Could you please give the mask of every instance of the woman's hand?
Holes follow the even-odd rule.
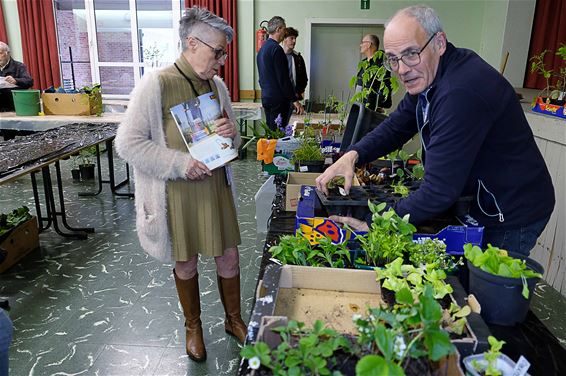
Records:
[[[190,180],[203,180],[207,176],[212,176],[211,172],[205,164],[193,158],[188,164],[185,174],[186,178]]]
[[[226,117],[215,120],[216,129],[216,133],[221,136],[229,138],[234,139],[237,133],[237,131],[235,123],[227,117]]]

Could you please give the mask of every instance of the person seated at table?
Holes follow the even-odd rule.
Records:
[[[14,104],[12,96],[12,90],[17,89],[27,89],[33,86],[33,79],[28,72],[27,67],[22,63],[11,58],[10,49],[6,43],[0,41],[0,77],[2,77],[0,80],[0,112],[14,111]]]

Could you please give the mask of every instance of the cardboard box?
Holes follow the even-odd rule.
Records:
[[[342,333],[355,333],[355,329],[352,319],[352,314],[365,314],[367,305],[375,307],[382,304],[381,289],[377,283],[374,271],[347,269],[321,268],[287,265],[283,266],[272,264],[267,266],[262,280],[256,292],[256,302],[250,320],[248,331],[248,341],[255,342],[263,316],[284,316],[291,320],[297,320],[305,323],[307,327],[311,327],[317,319],[324,320],[328,326]]]
[[[39,246],[38,225],[36,216],[31,218],[31,219],[20,225],[11,231],[8,235],[0,244],[0,248],[6,252],[4,260],[0,262],[0,273],[2,273],[15,264],[31,251],[37,249]]]
[[[42,93],[43,111],[46,115],[72,115],[76,116],[93,115],[97,114],[98,110],[102,108],[102,98],[100,94],[96,95],[91,99],[88,94],[80,93],[75,94],[63,93]]]

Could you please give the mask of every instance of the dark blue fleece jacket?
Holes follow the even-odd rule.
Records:
[[[262,91],[261,95],[263,101],[270,103],[277,103],[287,101],[294,102],[297,98],[293,85],[289,75],[289,71],[287,58],[281,46],[273,39],[269,38],[263,45],[257,56],[257,62],[259,77],[259,81]]]
[[[419,131],[416,119],[416,108],[418,97],[407,93],[395,112],[379,126],[352,147],[359,153],[359,164],[366,163],[402,147],[417,132],[421,133],[425,163],[425,178],[419,189],[397,203],[395,209],[399,215],[410,214],[410,221],[417,225],[446,211],[462,196],[474,195],[470,213],[482,225],[488,227],[515,228],[529,224],[549,216],[553,211],[555,200],[551,178],[514,90],[508,81],[473,51],[457,48],[448,42],[447,50],[441,58],[436,76],[425,98],[429,102],[428,119]]]

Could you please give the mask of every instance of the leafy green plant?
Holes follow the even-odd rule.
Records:
[[[248,360],[251,368],[256,369],[262,366],[272,371],[274,376],[285,375],[330,375],[332,369],[336,367],[335,354],[340,351],[349,354],[353,353],[352,345],[347,338],[341,335],[334,330],[326,327],[322,321],[317,320],[311,329],[306,329],[303,323],[290,320],[287,326],[273,329],[275,332],[279,332],[282,342],[274,349],[270,349],[268,345],[261,341],[243,347],[239,355]],[[336,372],[332,375],[340,375]]]
[[[487,376],[499,376],[502,374],[497,365],[497,359],[501,354],[501,350],[506,341],[498,341],[494,336],[489,336],[488,339],[490,346],[489,350],[483,353],[485,361],[486,362],[482,362],[477,360],[472,361],[472,365],[477,372],[483,372]]]
[[[364,356],[356,365],[356,375],[360,376],[381,375],[405,375],[403,368],[411,359],[425,358],[433,361],[437,361],[453,352],[454,347],[450,340],[448,333],[441,329],[442,310],[439,304],[434,298],[432,285],[426,285],[418,300],[414,299],[410,290],[406,288],[399,290],[395,296],[398,304],[393,307],[383,308],[370,308],[367,317],[355,317],[354,321],[360,334],[358,342],[364,348],[368,349],[372,354]]]
[[[13,211],[6,214],[0,214],[0,237],[25,222],[32,218],[28,207],[24,206],[14,209]]]
[[[273,130],[268,126],[266,121],[262,120],[258,121],[259,127],[263,130],[263,134],[258,131],[255,126],[249,125],[248,128],[256,139],[262,139],[260,138],[271,139],[279,139],[285,137],[285,131],[278,127]]]
[[[89,100],[89,105],[91,109],[91,114],[94,108],[94,113],[98,116],[102,116],[103,108],[102,104],[101,91],[101,84],[95,84],[92,86],[85,86],[78,91],[88,94]]]
[[[321,152],[319,144],[315,139],[308,138],[304,137],[299,147],[293,151],[292,162],[311,161],[320,161],[325,159],[324,154]]]
[[[435,263],[418,266],[403,263],[402,257],[398,257],[393,262],[386,264],[384,268],[376,268],[377,280],[379,281],[383,280],[382,287],[397,293],[404,289],[409,290],[415,298],[419,297],[423,292],[426,285],[430,285],[433,289],[433,295],[435,299],[441,299],[445,296],[453,291],[452,287],[445,282],[446,274],[443,270],[439,269]]]
[[[87,148],[83,149],[79,152],[79,157],[80,163],[81,165],[85,165],[94,164],[94,161],[96,157],[96,145],[95,147],[94,145]]]
[[[405,197],[409,196],[410,191],[408,187],[404,185],[403,180],[403,179],[405,175],[404,170],[400,168],[396,169],[396,174],[399,180],[395,183],[391,184],[391,189],[392,187],[395,194],[399,194],[402,196],[400,197]]]
[[[464,331],[465,326],[467,322],[466,317],[471,313],[471,309],[469,305],[465,305],[463,308],[453,302],[451,302],[449,309],[444,309],[443,312],[442,327],[449,332],[461,335]]]
[[[273,258],[277,259],[283,264],[300,265],[305,266],[322,267],[345,268],[350,262],[350,253],[346,247],[346,243],[335,244],[327,237],[321,238],[316,246],[312,246],[306,238],[299,232],[295,235],[286,235],[281,237],[278,245],[272,246],[269,250]]]
[[[446,252],[446,245],[441,239],[435,239],[427,238],[416,243],[416,246],[408,249],[409,261],[415,266],[417,266],[435,263],[439,269],[447,271],[455,269],[459,265],[463,265],[463,262],[461,258],[456,259],[451,255]]]
[[[391,93],[385,82],[385,77],[387,72],[385,68],[382,64],[371,64],[366,58],[358,64],[358,72],[363,69],[362,79],[363,87],[361,91],[352,96],[351,102],[358,102],[363,103],[371,93],[377,94],[373,88],[373,86],[376,81],[380,83],[379,88],[381,95],[386,98],[394,93],[398,90],[399,84],[396,77],[391,76],[390,80],[391,86]],[[381,61],[384,54],[382,50],[377,50],[372,58],[374,60]],[[349,84],[350,88],[355,88],[358,79],[357,72],[350,80]],[[376,110],[374,108],[370,110]]]
[[[542,277],[542,275],[528,268],[525,261],[508,256],[506,251],[488,244],[488,248],[483,253],[480,247],[468,243],[464,245],[464,255],[474,266],[488,273],[505,277],[514,278],[521,278],[523,286],[522,294],[525,299],[528,299],[529,295],[528,285],[526,280],[527,278]]]
[[[417,180],[421,180],[424,179],[425,172],[424,165],[421,163],[417,163],[419,164],[414,165],[412,169],[412,174],[413,178]]]
[[[562,63],[557,72],[547,69],[544,62],[545,55],[551,51],[547,50],[541,51],[543,52],[530,58],[531,64],[531,73],[537,73],[543,76],[546,82],[546,87],[540,92],[545,94],[542,96],[547,98],[547,100],[552,99],[564,100],[566,93],[566,44],[562,43],[555,54],[556,55],[562,57]],[[556,77],[557,81],[555,86],[551,85],[551,81],[552,77]]]
[[[409,223],[409,214],[402,218],[391,208],[385,211],[386,203],[375,204],[368,200],[368,205],[372,215],[372,222],[366,235],[357,235],[356,238],[360,243],[363,249],[366,253],[366,260],[368,265],[382,265],[391,261],[398,257],[402,256],[404,251],[413,246],[412,236],[416,229],[413,225]]]

